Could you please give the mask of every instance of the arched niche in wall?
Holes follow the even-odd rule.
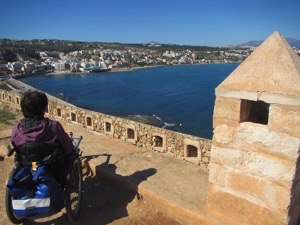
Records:
[[[166,147],[166,136],[158,133],[153,133],[151,137],[152,147],[154,150],[162,152],[166,152],[167,148]]]
[[[77,116],[75,111],[71,111],[70,114],[70,118],[71,122],[77,122]]]
[[[201,160],[201,152],[200,145],[199,141],[188,139],[184,139],[184,159],[187,161],[198,164]]]
[[[19,105],[20,105],[20,99],[17,95],[16,100],[16,104]]]
[[[93,120],[91,115],[87,115],[86,114],[85,121],[87,128],[93,130],[94,129]]]
[[[57,107],[56,109],[56,113],[57,117],[62,118],[62,112],[61,108]]]
[[[114,133],[114,128],[112,124],[112,119],[106,118],[103,119],[104,125],[104,134],[111,135],[115,134]]]
[[[138,140],[138,136],[137,134],[136,127],[133,125],[127,125],[125,126],[126,132],[126,141],[133,144],[136,144]]]

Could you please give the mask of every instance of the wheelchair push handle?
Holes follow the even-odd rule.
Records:
[[[80,143],[83,138],[83,136],[79,135],[81,136],[74,136],[72,131],[71,133],[70,131],[70,135],[69,135],[72,142],[74,146],[74,150],[76,154],[79,154],[79,150],[80,152],[79,147]]]

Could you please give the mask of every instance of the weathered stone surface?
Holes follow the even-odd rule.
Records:
[[[264,93],[260,95],[258,99],[265,102],[278,104],[292,106],[300,106],[300,96],[283,95],[277,94],[268,94]]]
[[[284,224],[290,214],[289,225],[296,224],[299,217],[300,209],[299,199],[300,193],[296,187],[299,182],[299,157],[298,152],[300,148],[300,58],[286,42],[279,33],[275,32],[233,72],[216,88],[216,99],[213,124],[214,130],[213,146],[211,151],[210,176],[210,181],[208,193],[208,205],[210,209],[215,210],[222,216],[220,221],[225,220],[229,224]],[[268,125],[246,122],[255,111],[255,104],[247,100],[256,101],[263,101],[271,104],[269,115]],[[290,208],[288,213],[287,208],[290,202]],[[296,171],[296,178],[292,178]],[[290,193],[292,197],[290,201]]]
[[[247,195],[256,198],[260,200],[264,200],[267,184],[267,180],[260,178],[256,176],[248,175],[240,171],[236,170],[228,170],[227,175],[227,181],[226,183],[228,188],[235,192],[238,192],[241,196],[243,195]]]
[[[287,209],[289,202],[289,198],[290,192],[289,188],[283,187],[277,183],[272,182],[264,178],[247,174],[237,170],[227,170],[226,183],[226,188],[229,192],[238,193],[239,196],[246,199],[252,199],[250,200],[258,205],[261,205],[274,210],[279,211],[284,214],[287,214]]]
[[[219,88],[215,90],[215,95],[218,97],[234,98],[241,99],[246,99],[248,100],[257,101],[258,97],[258,93],[254,92],[243,91],[233,90],[226,89],[220,88]]]
[[[267,148],[274,153],[279,154],[290,157],[290,158],[297,159],[298,155],[298,151],[300,146],[300,138],[292,137],[286,134],[281,133],[268,130],[267,125],[262,125],[245,122],[243,123],[241,123],[240,127],[236,129],[236,134],[235,136],[236,140],[242,140],[250,144],[256,144],[261,145]]]
[[[219,118],[223,118],[230,119],[235,121],[239,121],[240,119],[240,107],[241,101],[240,99],[232,98],[217,97],[215,103],[214,112],[213,116]]]
[[[210,159],[211,155],[211,151],[206,151],[204,155],[205,156],[209,157]]]
[[[65,102],[58,100],[51,96],[49,99],[49,104],[47,116],[62,121],[71,122],[71,112],[74,113],[73,118],[77,118],[72,123],[76,124],[83,127],[87,127],[87,117],[91,117],[91,124],[88,128],[96,132],[108,135],[114,138],[121,139],[143,148],[151,149],[153,144],[152,138],[156,135],[163,137],[163,147],[153,147],[157,150],[163,153],[169,153],[175,156],[179,156],[184,157],[184,140],[189,140],[193,143],[197,143],[199,157],[195,160],[190,160],[190,162],[198,165],[201,160],[201,152],[207,152],[206,157],[203,162],[202,166],[208,168],[210,158],[209,154],[211,147],[211,142],[210,140],[197,137],[163,129],[113,116],[82,109]],[[20,108],[20,105],[15,102],[16,97],[22,98],[20,94],[11,92],[3,91],[1,95],[5,97],[1,101],[14,107]],[[127,131],[130,127],[134,132],[134,139],[128,139]],[[57,116],[57,108],[61,109],[61,116]],[[111,124],[110,131],[106,128],[110,126],[105,122]],[[9,96],[11,96],[11,102],[8,100]]]
[[[251,225],[255,224],[264,225],[281,225],[285,224],[288,215],[273,211],[272,210],[253,203],[247,200],[242,198],[223,191],[222,189],[217,187],[211,183],[209,183],[208,188],[208,210],[216,211],[223,216],[220,222],[221,225],[225,219],[229,218],[229,222],[231,218],[235,218],[234,219],[239,222],[235,224],[244,224]]]
[[[225,124],[229,126],[235,127],[239,126],[240,122],[239,120],[235,120],[224,118],[217,117],[213,117],[213,128],[216,128],[217,126]]]
[[[245,173],[256,175],[276,182],[288,188],[292,187],[291,186],[291,181],[293,177],[295,170],[295,166],[290,160],[279,157],[261,152],[244,152],[244,150],[241,154],[240,165],[241,170]]]
[[[226,165],[230,167],[233,167],[238,165],[241,164],[240,159],[241,155],[241,151],[239,150],[227,148],[221,148],[213,145],[211,151],[211,162],[217,163],[222,165]]]
[[[296,137],[300,137],[300,107],[285,106],[272,104],[270,108],[269,115],[269,119],[268,128],[271,130],[280,132]]]
[[[214,133],[213,140],[219,143],[223,144],[227,144],[232,142],[233,140],[233,138],[235,127],[229,126],[227,124],[223,124],[218,126],[214,129]]]
[[[290,188],[286,188],[279,185],[277,185],[273,183],[269,183],[268,187],[267,185],[267,190],[268,190],[265,194],[265,202],[271,207],[283,213],[283,214],[287,214],[290,197],[291,191],[290,193]]]
[[[222,165],[215,163],[211,162],[209,168],[209,182],[210,182],[216,185],[221,187],[225,187],[225,178],[226,174],[225,167]]]

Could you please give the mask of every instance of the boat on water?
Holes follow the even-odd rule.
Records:
[[[105,72],[112,70],[109,68],[94,68],[88,71],[90,73]]]
[[[83,72],[92,73],[106,72],[111,70],[112,69],[105,67],[107,66],[103,67],[95,66],[92,66],[88,67],[84,67],[79,69]]]

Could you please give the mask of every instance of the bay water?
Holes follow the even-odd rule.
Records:
[[[215,89],[239,64],[204,64],[202,65],[192,65],[170,66],[157,67],[141,69],[124,72],[111,72],[96,74],[78,74],[58,75],[52,74],[22,78],[20,80],[38,89],[53,95],[62,97],[66,101],[79,107],[107,114],[118,116],[137,121],[172,130],[205,138],[211,139],[213,132],[212,124],[213,110],[215,98]]]

